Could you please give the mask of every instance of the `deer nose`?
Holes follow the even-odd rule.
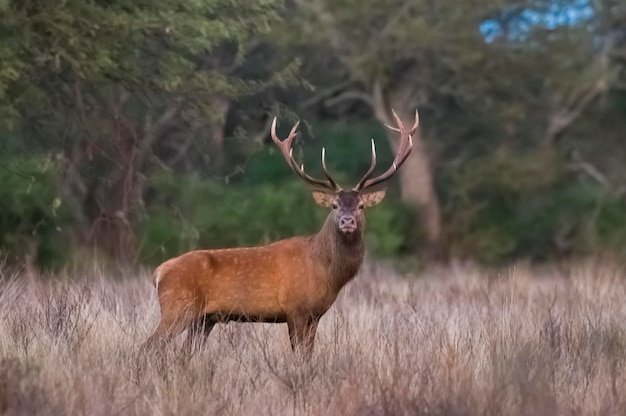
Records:
[[[351,231],[357,228],[356,218],[353,216],[342,216],[340,220],[340,228],[343,230],[349,230]]]

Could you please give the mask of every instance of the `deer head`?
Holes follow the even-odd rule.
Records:
[[[372,178],[376,165],[376,154],[375,141],[371,139],[371,164],[369,169],[357,184],[350,190],[345,190],[341,188],[328,172],[325,161],[325,149],[322,147],[321,158],[323,170],[326,180],[317,179],[312,177],[305,172],[303,163],[299,167],[293,156],[292,142],[297,133],[298,121],[292,128],[287,138],[283,140],[279,139],[276,133],[276,118],[274,118],[271,129],[271,136],[273,141],[277,145],[288,164],[300,178],[314,187],[312,194],[315,201],[320,205],[332,209],[331,216],[338,232],[344,235],[351,235],[362,232],[364,223],[364,217],[363,212],[365,208],[374,206],[381,202],[385,195],[385,189],[375,190],[374,187],[388,180],[400,167],[409,155],[412,149],[412,136],[415,132],[419,124],[419,117],[416,111],[414,124],[408,131],[394,110],[392,111],[398,127],[386,126],[389,128],[400,133],[400,141],[397,153],[391,166],[384,173]]]

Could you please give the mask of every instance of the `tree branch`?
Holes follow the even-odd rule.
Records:
[[[273,117],[270,115],[267,119],[263,128],[257,132],[251,137],[251,141],[255,143],[262,144],[269,135],[271,128]]]
[[[301,110],[305,110],[334,95],[340,91],[353,84],[352,80],[348,80],[324,89],[318,92],[310,98],[302,102],[299,106]]]
[[[576,151],[572,156],[572,161],[569,165],[569,168],[574,171],[581,171],[596,181],[603,186],[611,189],[611,184],[605,175],[597,168],[592,164],[582,159]]]
[[[347,90],[335,96],[324,101],[324,103],[327,107],[331,107],[336,106],[347,101],[361,101],[368,105],[368,106],[373,107],[374,103],[371,96],[365,92],[358,90]]]
[[[174,156],[170,159],[168,163],[172,166],[174,166],[180,162],[185,157],[189,150],[194,140],[196,132],[203,126],[203,122],[197,121],[192,124],[190,131],[187,135],[183,143],[178,147],[176,152]]]
[[[565,99],[558,101],[569,101],[560,105],[562,106],[556,109],[549,118],[547,130],[544,139],[544,143],[551,144],[582,115],[583,111],[607,88],[605,81],[602,79],[596,82],[585,90],[568,95]]]
[[[150,125],[143,136],[142,140],[137,151],[137,159],[138,166],[143,166],[149,155],[152,151],[153,146],[161,139],[165,131],[179,116],[182,104],[178,103],[173,106],[169,107],[161,116],[158,120]]]
[[[596,98],[608,89],[610,57],[615,44],[615,40],[614,36],[608,36],[605,41],[602,51],[598,54],[598,59],[594,60],[588,69],[592,74],[595,72],[595,81],[589,86],[585,86],[561,97],[557,97],[554,107],[557,107],[549,119],[546,134],[544,138],[544,143],[549,144],[554,143],[559,135],[573,124]]]

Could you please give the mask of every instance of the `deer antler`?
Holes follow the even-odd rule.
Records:
[[[404,126],[401,120],[392,108],[392,113],[398,126],[397,128],[392,126],[386,125],[389,128],[400,133],[400,142],[397,153],[391,166],[387,171],[380,175],[370,179],[376,167],[376,153],[374,141],[372,138],[372,159],[371,166],[363,177],[352,190],[360,191],[388,180],[400,167],[411,153],[413,144],[412,137],[419,125],[419,116],[417,110],[415,114],[415,123],[408,131]]]
[[[276,135],[276,117],[274,117],[271,128],[271,136],[273,141],[277,145],[288,164],[296,174],[308,183],[315,186],[329,190],[333,192],[337,192],[341,190],[341,188],[327,171],[325,160],[325,148],[322,148],[322,152],[321,157],[323,170],[326,177],[327,181],[316,179],[305,173],[303,163],[299,167],[293,156],[292,142],[297,133],[297,128],[299,124],[299,121],[293,126],[287,138],[282,140]]]

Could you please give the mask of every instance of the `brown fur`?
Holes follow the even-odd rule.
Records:
[[[364,200],[380,202],[385,191],[380,191],[378,197],[365,197],[354,191],[347,192],[341,191],[332,199],[339,204],[331,213],[318,233],[308,237],[296,237],[257,247],[191,251],[165,262],[156,269],[153,275],[153,282],[157,288],[161,310],[161,321],[148,342],[171,338],[189,328],[187,343],[191,349],[195,335],[202,331],[207,336],[215,323],[233,320],[287,323],[293,350],[301,348],[308,356],[312,351],[317,324],[322,315],[332,306],[342,287],[356,275],[363,260]],[[352,233],[343,233],[337,224],[341,215],[354,215],[358,228]]]

